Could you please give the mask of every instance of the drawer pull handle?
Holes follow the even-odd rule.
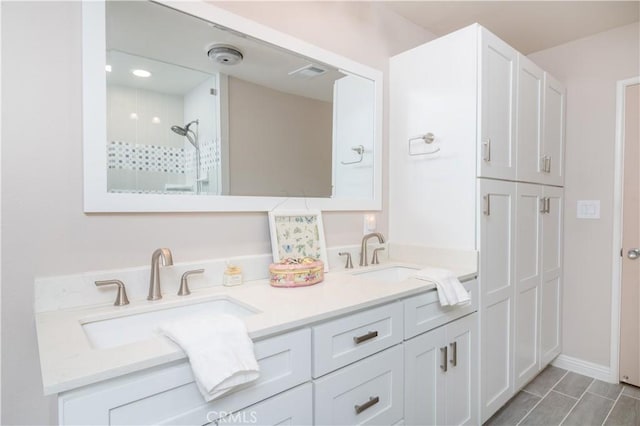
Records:
[[[454,343],[450,343],[450,344],[452,351],[452,357],[451,361],[450,361],[453,367],[456,367],[457,365],[457,341],[452,342]]]
[[[356,414],[359,414],[379,402],[379,397],[377,396],[375,397],[370,397],[369,401],[368,401],[361,405],[355,405],[355,410]]]
[[[360,336],[353,337],[355,344],[359,344],[366,341],[374,338],[378,336],[378,332],[376,331],[372,331]]]
[[[443,361],[440,367],[444,372],[447,372],[448,368],[448,347],[446,346],[442,347],[441,346],[440,350],[442,354],[442,359]]]

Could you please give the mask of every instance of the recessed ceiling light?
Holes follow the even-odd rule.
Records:
[[[151,119],[152,123],[157,124],[161,123],[161,121],[159,117],[155,116]]]
[[[137,113],[133,112],[129,115],[130,119],[134,120],[138,120],[138,116]]]
[[[151,72],[141,69],[134,69],[136,70],[132,70],[132,74],[138,77],[146,78],[151,76]]]
[[[112,66],[110,65],[106,65],[105,68],[106,72],[111,72],[112,70]]]

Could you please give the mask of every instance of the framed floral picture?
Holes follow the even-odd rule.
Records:
[[[323,261],[325,272],[328,271],[328,265],[325,240],[321,212],[318,210],[278,210],[269,212],[270,231],[273,259],[275,263],[287,258],[298,258],[309,257]]]

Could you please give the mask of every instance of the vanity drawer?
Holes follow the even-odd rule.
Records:
[[[315,326],[312,330],[313,352],[313,377],[318,377],[384,349],[402,341],[402,302],[396,302],[347,316]]]
[[[380,353],[341,369],[314,381],[314,419],[316,425],[358,425],[362,424],[375,425],[392,425],[403,419],[403,349],[401,344]]]
[[[231,393],[207,403],[198,391],[188,361],[132,374],[61,394],[59,398],[59,424],[91,424],[130,425],[135,424],[200,425],[212,420],[212,413],[231,413],[242,409],[276,394],[310,380],[310,329],[303,329],[255,342],[254,350],[260,369],[260,378]]]
[[[471,299],[471,304],[463,307],[441,307],[439,300],[438,295],[436,290],[431,291],[409,298],[404,301],[404,338],[408,339],[417,335],[428,331],[455,319],[466,315],[477,310],[478,298],[478,290],[477,279],[473,279],[462,283],[466,290],[470,293]]]
[[[313,424],[313,392],[311,383],[307,383],[297,387],[246,408],[238,412],[233,413],[218,421],[218,425],[259,425],[263,426],[282,425],[288,424],[289,425],[304,426]]]

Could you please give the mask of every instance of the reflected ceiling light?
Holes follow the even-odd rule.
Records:
[[[161,121],[159,117],[155,116],[151,119],[152,123],[157,124],[161,123]]]
[[[133,112],[130,115],[130,119],[135,120],[139,119],[138,118],[138,117],[137,113]]]
[[[138,77],[146,78],[151,76],[151,72],[148,71],[143,69],[135,69],[131,71],[133,75],[137,76]]]
[[[111,72],[112,70],[112,66],[107,64],[105,67],[106,72]]]

